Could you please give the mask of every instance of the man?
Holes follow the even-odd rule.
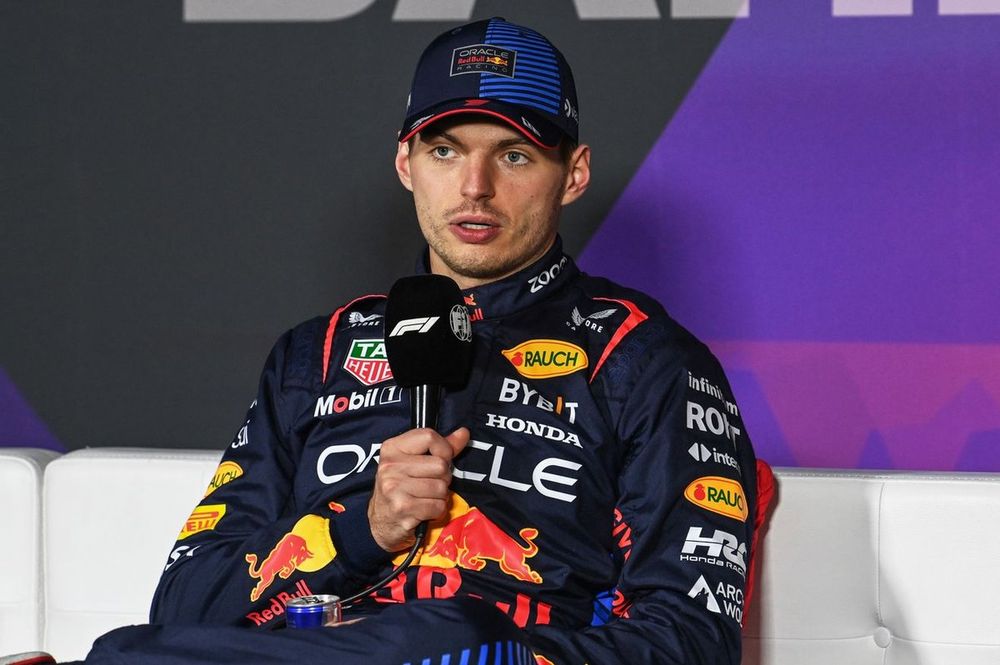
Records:
[[[578,104],[569,65],[547,39],[527,28],[492,18],[449,31],[429,45],[417,67],[395,161],[401,184],[413,193],[418,220],[429,247],[419,270],[450,276],[461,287],[473,324],[473,369],[466,386],[446,393],[439,420],[441,432],[409,428],[408,396],[395,385],[384,355],[384,296],[363,296],[322,317],[297,326],[277,341],[263,372],[258,395],[204,497],[179,535],[152,603],[151,622],[168,626],[121,631],[99,641],[88,662],[125,654],[144,662],[168,662],[182,648],[181,662],[328,660],[332,662],[522,662],[532,654],[542,663],[737,663],[756,502],[755,456],[723,372],[709,351],[644,295],[580,272],[563,250],[557,232],[561,208],[585,193],[590,177],[590,148],[578,143]],[[283,624],[285,603],[297,596],[328,593],[346,597],[366,589],[402,560],[421,521],[431,522],[427,538],[414,563],[380,591],[345,609],[345,618],[361,620],[332,630],[266,632]]]

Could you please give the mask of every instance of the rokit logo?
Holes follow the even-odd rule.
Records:
[[[742,589],[733,585],[719,582],[714,592],[706,580],[704,576],[700,576],[688,593],[689,597],[697,600],[704,599],[707,611],[717,614],[724,614],[742,625],[744,594]]]
[[[314,417],[321,417],[383,405],[400,403],[402,391],[398,386],[390,386],[381,388],[373,388],[363,392],[353,392],[349,395],[331,395],[318,397],[314,411]]]
[[[582,326],[597,333],[602,333],[604,329],[602,324],[596,322],[607,318],[613,315],[617,312],[616,308],[607,309],[596,312],[585,317],[582,316],[578,308],[574,307],[571,313],[570,321],[565,323],[571,330],[575,331]]]
[[[695,430],[705,433],[711,432],[713,434],[724,437],[732,442],[735,448],[738,444],[738,440],[741,433],[741,429],[731,424],[726,413],[714,407],[707,408],[696,402],[688,401],[686,409],[686,425],[689,430]]]
[[[541,437],[552,441],[569,444],[583,448],[576,434],[556,427],[518,418],[488,413],[487,417],[486,426],[516,433],[521,433]]]
[[[740,472],[738,460],[734,457],[724,452],[720,452],[714,447],[710,449],[705,445],[700,443],[694,443],[688,450],[689,455],[699,462],[706,462],[711,461],[728,466]]]
[[[540,410],[561,415],[565,413],[569,424],[575,424],[578,403],[565,401],[562,396],[556,396],[554,401],[545,398],[537,391],[529,387],[527,383],[504,377],[498,400],[503,403],[519,403],[526,406],[532,406]]]
[[[711,536],[702,536],[702,527],[690,527],[684,544],[681,550],[680,560],[693,563],[705,563],[722,567],[732,570],[744,577],[746,576],[746,545],[735,536],[717,528]]]
[[[535,293],[541,290],[555,279],[561,272],[568,260],[568,257],[564,256],[549,268],[538,275],[529,278],[528,283],[530,287],[530,292]]]

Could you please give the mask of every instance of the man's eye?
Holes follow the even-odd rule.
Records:
[[[504,156],[508,162],[512,164],[520,164],[524,163],[528,160],[525,155],[519,152],[509,152]]]
[[[451,153],[451,148],[444,146],[438,146],[433,149],[434,156],[441,158],[447,158]]]

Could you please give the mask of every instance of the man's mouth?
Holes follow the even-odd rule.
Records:
[[[501,233],[502,225],[494,219],[486,215],[465,214],[457,216],[451,220],[450,225],[452,232],[462,243],[481,244],[491,242]]]

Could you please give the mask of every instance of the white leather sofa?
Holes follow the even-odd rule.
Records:
[[[875,473],[789,469],[775,469],[778,482],[776,502],[759,551],[756,590],[746,622],[744,663],[751,665],[980,665],[1000,663],[1000,571],[1000,474]],[[0,557],[0,654],[42,648],[63,660],[83,658],[95,637],[117,626],[145,621],[152,592],[179,528],[211,479],[219,452],[139,449],[86,449],[59,456],[43,451],[0,448],[0,496],[6,509],[0,516],[4,542]]]

